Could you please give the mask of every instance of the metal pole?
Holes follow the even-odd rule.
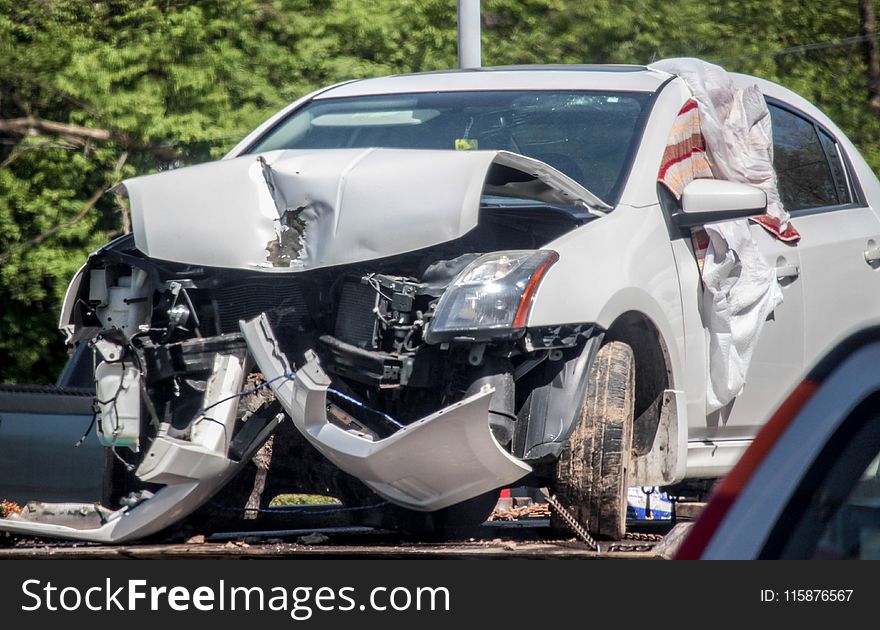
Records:
[[[481,23],[480,0],[458,0],[457,4],[458,16],[458,54],[459,68],[479,68],[481,64]]]

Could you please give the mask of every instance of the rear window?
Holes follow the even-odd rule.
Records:
[[[460,150],[504,150],[518,153],[546,162],[580,183],[606,202],[614,203],[619,195],[640,136],[649,94],[571,91],[560,92],[530,91],[472,92],[387,95],[315,100],[288,116],[248,149],[248,153],[285,149],[365,148],[369,147]]]

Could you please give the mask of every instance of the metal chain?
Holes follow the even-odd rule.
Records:
[[[638,544],[634,545],[620,544],[612,544],[607,551],[612,552],[650,552],[653,548],[653,544]]]
[[[550,495],[546,489],[541,489],[545,499],[577,537],[591,548],[597,552],[601,552],[599,544],[577,520],[555,497]],[[663,535],[637,532],[629,532],[624,535],[624,539],[650,544],[611,544],[606,551],[625,552],[648,552],[654,547],[653,543],[661,542]]]
[[[542,489],[542,492],[549,505],[553,508],[577,537],[597,552],[601,551],[599,544],[589,533],[585,528],[581,526],[572,514],[565,508],[559,502],[555,497],[550,495],[546,489]]]
[[[655,544],[659,542],[663,539],[663,535],[638,532],[629,532],[624,535],[623,539],[636,541],[643,544],[621,544],[623,543],[612,544],[607,550],[611,552],[649,552],[654,548]]]
[[[659,534],[644,533],[638,532],[629,532],[624,535],[625,539],[640,541],[651,542],[659,542],[663,539],[663,535]]]

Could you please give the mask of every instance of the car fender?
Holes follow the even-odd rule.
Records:
[[[665,223],[659,206],[636,208],[621,206],[605,217],[593,221],[548,244],[543,248],[558,251],[559,259],[547,272],[536,293],[528,321],[528,327],[550,326],[573,323],[590,323],[608,329],[621,314],[630,311],[640,312],[654,322],[668,346],[674,369],[682,363],[684,329],[681,296],[675,262]]]
[[[561,257],[546,274],[536,294],[528,322],[529,327],[552,326],[561,324],[590,323],[607,330],[625,313],[638,312],[654,324],[666,348],[670,372],[670,395],[676,397],[675,413],[677,461],[683,465],[686,458],[688,427],[688,405],[684,403],[685,365],[687,361],[704,361],[703,357],[686,355],[684,320],[680,283],[665,222],[659,206],[637,208],[620,206],[608,215],[563,236],[544,248],[557,251]],[[640,349],[633,348],[637,357]]]

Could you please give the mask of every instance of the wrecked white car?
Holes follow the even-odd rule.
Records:
[[[111,543],[142,538],[185,518],[233,478],[280,424],[288,421],[328,460],[392,503],[412,510],[437,511],[514,483],[549,486],[590,533],[615,538],[624,532],[627,486],[667,486],[726,473],[800,373],[832,340],[880,310],[880,222],[876,214],[880,185],[858,152],[826,116],[786,89],[754,78],[731,75],[723,85],[700,83],[701,65],[685,63],[647,67],[557,67],[448,72],[355,81],[324,89],[297,101],[251,133],[224,160],[123,181],[132,208],[133,232],[93,254],[71,283],[60,322],[70,344],[89,342],[94,347],[98,436],[132,491],[85,524],[26,516],[0,521],[2,530]],[[713,144],[733,120],[700,90],[745,106],[745,140],[775,163],[775,174],[740,169]],[[700,228],[746,217],[759,219],[727,231]],[[768,200],[791,215],[768,213]]]

